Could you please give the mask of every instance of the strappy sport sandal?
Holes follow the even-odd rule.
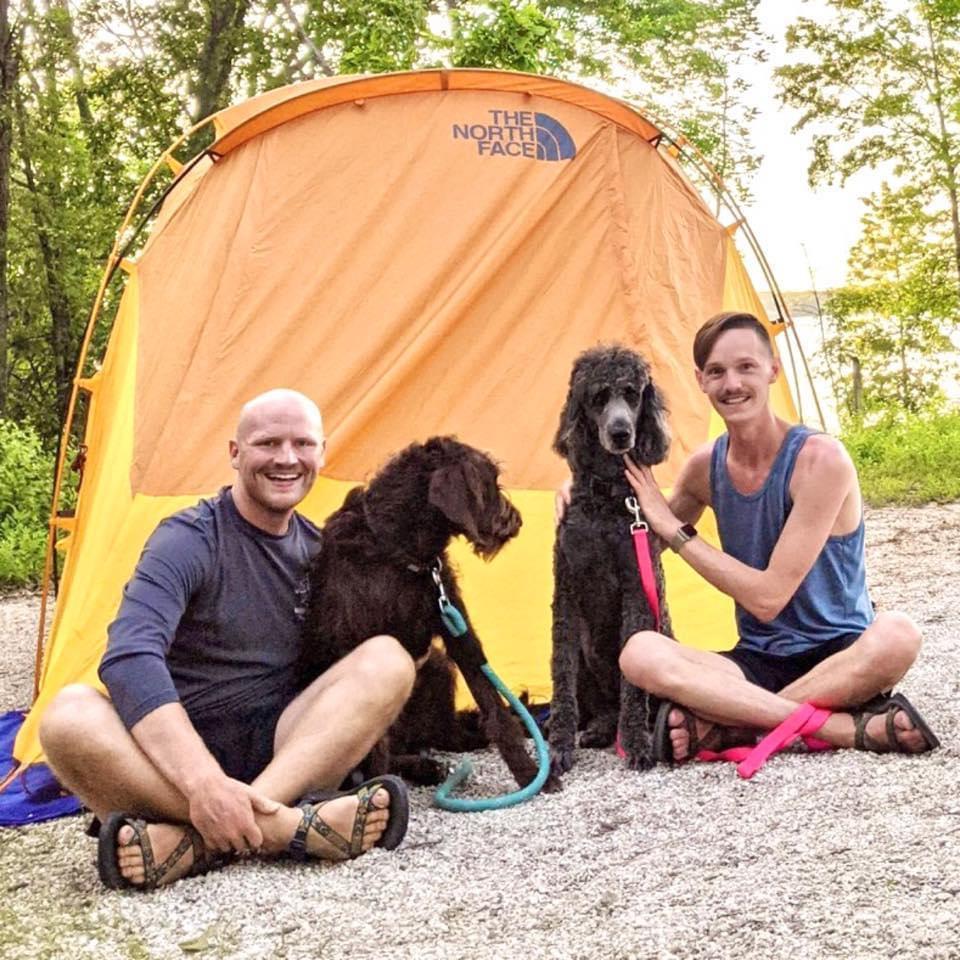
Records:
[[[147,829],[149,821],[126,814],[115,812],[109,814],[100,826],[98,838],[98,873],[105,886],[112,889],[133,889],[145,891],[154,890],[171,882],[166,878],[188,851],[193,850],[193,861],[187,872],[176,879],[197,876],[207,872],[212,866],[222,864],[227,859],[224,855],[209,856],[199,832],[189,824],[183,825],[184,834],[179,843],[164,861],[158,864],[155,859]],[[118,841],[119,830],[128,825],[134,832],[134,840],[124,846],[139,846],[142,854],[144,869],[144,883],[135,883],[123,876],[117,863],[117,855],[121,846]]]
[[[670,701],[663,701],[659,706],[655,722],[652,743],[653,760],[678,766],[694,759],[703,750],[713,753],[721,753],[729,748],[755,745],[758,737],[758,731],[742,727],[728,727],[718,724],[713,725],[702,739],[697,735],[695,719],[693,713],[680,705]],[[688,755],[682,760],[674,760],[670,731],[669,716],[674,709],[679,710],[683,717],[683,722],[689,736],[689,746]]]
[[[903,754],[924,753],[939,747],[940,742],[917,710],[901,692],[852,713],[855,724],[854,746],[858,749],[879,753],[889,753],[894,752]],[[915,751],[907,750],[896,734],[901,731],[895,724],[895,717],[898,712],[904,712],[910,719],[914,727],[923,737],[927,745],[927,750]],[[867,733],[866,726],[873,717],[885,714],[886,741],[881,741]]]
[[[319,803],[301,803],[302,819],[288,847],[289,855],[296,860],[307,859],[307,838],[311,829],[324,839],[347,859],[355,858],[365,852],[361,846],[368,815],[381,808],[373,806],[373,797],[377,790],[384,789],[390,794],[389,817],[386,829],[374,845],[391,851],[398,846],[406,833],[409,817],[409,806],[406,788],[402,780],[395,776],[386,775],[366,781],[354,790],[334,792]],[[322,808],[333,799],[344,796],[357,796],[358,805],[349,839],[332,828],[321,817]]]

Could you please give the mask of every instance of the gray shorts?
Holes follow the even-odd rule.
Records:
[[[206,746],[228,776],[246,783],[252,782],[272,760],[277,723],[287,703],[256,708],[239,714],[221,714],[205,719],[190,718],[192,723]]]

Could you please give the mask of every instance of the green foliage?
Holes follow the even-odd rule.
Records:
[[[960,277],[960,29],[960,5],[954,0],[916,0],[894,4],[886,0],[826,0],[828,15],[821,19],[800,18],[787,32],[788,47],[799,59],[777,70],[782,101],[802,111],[797,128],[811,131],[813,159],[809,169],[811,183],[838,178],[843,181],[863,168],[885,167],[898,181],[921,190],[927,203],[950,214],[955,279]]]
[[[42,573],[47,535],[47,523],[52,485],[52,462],[35,431],[7,420],[0,420],[0,587],[35,585]]]
[[[941,414],[898,418],[890,415],[870,427],[850,426],[841,437],[857,467],[864,499],[872,505],[960,501],[960,411],[955,409]]]
[[[552,18],[533,3],[519,4],[506,0],[501,0],[489,6],[460,8],[451,11],[452,38],[451,61],[455,67],[492,67],[530,72],[553,73],[561,70],[576,58],[576,50],[573,33],[560,21]]]
[[[942,216],[926,212],[921,191],[916,186],[894,191],[885,186],[877,196],[867,201],[862,237],[851,252],[850,273],[853,283],[832,293],[824,305],[829,336],[824,345],[824,366],[839,395],[840,413],[853,420],[869,420],[885,413],[915,413],[940,407],[945,400],[944,385],[952,377],[956,383],[956,353],[951,337],[960,316],[960,299]]]

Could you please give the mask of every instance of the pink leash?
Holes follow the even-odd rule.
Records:
[[[630,527],[635,553],[640,581],[649,606],[654,618],[654,628],[658,633],[661,628],[661,618],[659,598],[652,562],[647,523],[641,519],[641,514],[638,502],[633,496],[625,499],[627,507],[635,517]],[[617,754],[622,760],[627,757],[622,747],[618,729],[615,745]]]
[[[625,499],[626,507],[634,514],[634,519],[630,526],[641,584],[655,621],[655,629],[658,633],[661,628],[661,619],[659,597],[653,569],[651,552],[648,536],[649,526],[642,520],[639,504],[633,496]]]
[[[803,737],[810,751],[833,750],[832,745],[812,736],[819,730],[831,715],[830,711],[816,707],[809,703],[803,703],[779,725],[771,731],[754,747],[735,747],[719,752],[701,750],[696,756],[696,760],[707,761],[725,760],[738,763],[737,772],[742,779],[750,779],[772,755],[780,751],[799,736]]]

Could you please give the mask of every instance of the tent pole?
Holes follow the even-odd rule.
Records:
[[[58,446],[41,588],[40,607],[36,644],[33,695],[33,703],[37,699],[45,668],[44,653],[48,600],[52,575],[64,471],[80,387],[92,337],[97,325],[108,285],[134,237],[125,240],[127,232],[148,188],[159,171],[187,139],[213,121],[215,115],[211,115],[189,129],[174,141],[152,166],[141,183],[115,236],[114,242],[105,266],[80,347],[70,395]],[[173,184],[192,167],[192,163],[181,169]]]

